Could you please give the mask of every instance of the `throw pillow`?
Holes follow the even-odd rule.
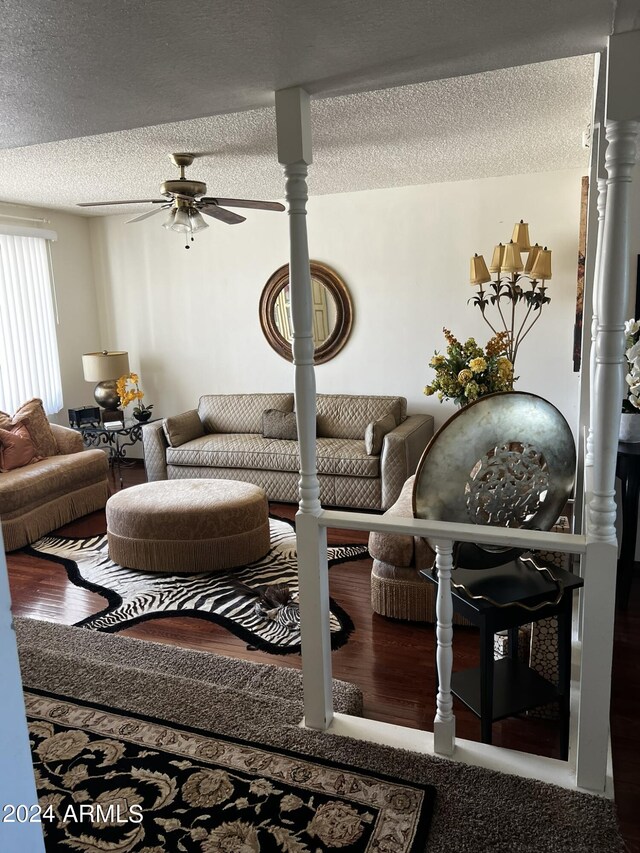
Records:
[[[276,409],[268,409],[263,412],[262,419],[262,429],[263,437],[268,438],[298,440],[296,416],[294,412],[286,412]]]
[[[178,447],[193,439],[201,437],[205,434],[204,427],[196,410],[191,410],[184,413],[164,419],[163,424],[163,429],[168,442],[171,447]]]
[[[26,424],[32,441],[35,447],[37,455],[41,457],[50,457],[59,454],[58,446],[45,412],[41,398],[33,398],[22,405],[12,417],[6,413],[0,411],[0,428],[9,429],[20,424]]]
[[[365,433],[365,448],[367,455],[380,455],[382,448],[383,440],[386,434],[396,428],[396,421],[394,415],[390,413],[384,417],[367,425]]]
[[[0,472],[7,472],[24,466],[42,459],[37,454],[27,426],[23,423],[15,426],[10,430],[0,428]]]

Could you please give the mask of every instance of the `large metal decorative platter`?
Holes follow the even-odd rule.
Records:
[[[572,491],[576,462],[575,445],[571,429],[562,414],[547,400],[532,394],[521,392],[507,392],[485,396],[463,408],[445,423],[426,448],[417,468],[413,498],[414,517],[425,519],[532,529],[551,529]]]

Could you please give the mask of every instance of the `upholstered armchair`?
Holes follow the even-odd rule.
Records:
[[[384,616],[404,620],[435,623],[436,588],[421,576],[420,571],[434,566],[435,554],[427,540],[421,537],[373,531],[369,537],[369,551],[373,559],[371,582],[371,603],[373,611]],[[384,515],[399,517],[413,517],[412,498],[415,477],[411,476],[405,483],[397,500]],[[454,624],[470,625],[468,621],[454,614]]]
[[[37,448],[36,461],[0,472],[0,518],[5,551],[12,551],[23,547],[55,529],[80,517],[104,507],[109,495],[108,475],[109,467],[106,454],[99,449],[85,450],[80,433],[71,429],[53,424],[47,424],[46,446]],[[13,421],[5,413],[0,427],[8,430],[19,421],[15,415]]]

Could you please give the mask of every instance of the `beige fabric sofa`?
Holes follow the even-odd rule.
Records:
[[[241,480],[264,487],[269,500],[294,503],[298,501],[299,453],[297,440],[265,437],[263,433],[263,412],[274,409],[289,413],[293,412],[294,394],[207,395],[200,398],[198,409],[173,419],[147,425],[143,429],[144,454],[148,480],[195,478],[215,478]],[[414,473],[421,455],[433,433],[433,418],[427,414],[407,415],[404,397],[318,394],[317,399],[317,468],[322,502],[326,505],[352,508],[385,510],[395,502],[408,476]],[[185,429],[174,430],[173,447],[168,440],[176,423],[186,425]]]
[[[11,551],[21,548],[57,528],[84,515],[104,507],[109,495],[108,476],[109,467],[106,454],[100,450],[85,450],[80,433],[68,428],[50,424],[58,449],[58,454],[14,470],[0,473],[0,517],[5,551]]]

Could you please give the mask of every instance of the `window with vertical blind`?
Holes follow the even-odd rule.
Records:
[[[48,414],[58,412],[63,406],[60,367],[56,333],[56,315],[47,241],[56,238],[56,233],[44,229],[16,227],[0,224],[0,409],[12,413],[25,401],[34,397],[40,397]]]

